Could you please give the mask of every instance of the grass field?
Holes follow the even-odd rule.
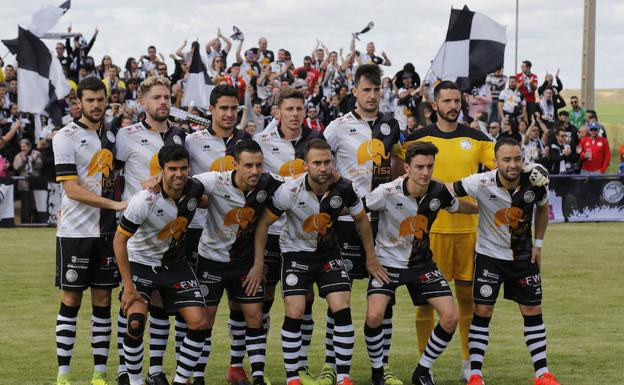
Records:
[[[564,385],[611,385],[624,384],[624,304],[622,295],[624,270],[624,224],[609,223],[551,224],[547,234],[544,249],[543,275],[545,320],[548,333],[549,366]],[[40,385],[53,383],[56,373],[54,326],[59,304],[58,290],[54,288],[54,229],[14,229],[0,230],[2,266],[0,284],[2,310],[0,316],[0,385]],[[491,327],[491,341],[485,363],[485,377],[489,385],[531,385],[532,369],[522,335],[522,319],[514,303],[500,300]],[[401,288],[395,310],[394,335],[390,364],[407,385],[418,359],[414,327],[414,311],[406,291]],[[352,304],[356,333],[356,345],[351,377],[357,385],[369,383],[369,363],[363,339],[363,317],[365,313],[365,282],[357,282],[354,288]],[[73,385],[87,385],[93,367],[89,340],[89,298],[86,294],[78,325],[78,334],[72,362]],[[207,370],[208,384],[226,384],[223,379],[229,360],[229,339],[226,327],[226,309],[222,309],[213,332],[213,350]],[[268,345],[267,373],[274,384],[285,384],[279,334],[284,308],[276,301]],[[458,378],[460,359],[459,339],[457,335],[435,367],[437,385],[460,385]],[[315,305],[316,322],[311,353],[311,367],[316,373],[322,364],[324,348],[324,321],[325,305],[318,299]],[[116,372],[117,352],[113,341],[109,363],[110,378]],[[165,359],[167,373],[173,373],[174,355],[170,347]]]

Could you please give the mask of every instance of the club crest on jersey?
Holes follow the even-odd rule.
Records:
[[[94,154],[90,160],[87,172],[88,176],[93,176],[101,172],[107,178],[113,168],[113,156],[111,151],[107,149],[102,149]]]
[[[428,218],[422,214],[418,214],[418,215],[406,218],[401,222],[400,227],[400,236],[404,236],[413,235],[415,239],[419,240],[423,239],[425,233],[428,233]]]
[[[305,219],[303,224],[303,228],[304,232],[308,233],[313,232],[317,232],[322,236],[326,235],[328,229],[332,227],[333,224],[330,215],[326,213],[321,213],[312,215]]]
[[[431,200],[429,204],[429,207],[431,211],[437,211],[440,207],[441,204],[439,199],[437,198],[435,198]]]
[[[296,159],[287,161],[280,167],[279,171],[279,175],[284,177],[289,176],[296,176],[304,172],[304,161],[298,158]]]
[[[495,222],[496,226],[509,225],[513,230],[517,229],[519,223],[524,221],[524,214],[521,208],[515,207],[512,207],[498,210],[495,215]]]
[[[384,135],[389,135],[391,131],[391,130],[390,126],[386,123],[382,123],[380,127],[380,132]]]
[[[377,166],[381,165],[382,159],[385,160],[389,159],[390,155],[389,153],[386,153],[384,143],[378,139],[373,139],[371,140],[362,142],[358,148],[357,153],[357,160],[358,164],[362,164],[370,160],[374,162]]]
[[[530,203],[534,201],[535,199],[535,193],[531,190],[527,190],[523,196],[523,198],[526,203]]]
[[[256,220],[255,210],[250,207],[244,207],[240,208],[235,208],[231,210],[225,215],[224,222],[225,226],[231,225],[238,224],[242,230],[246,230],[248,226]]]
[[[226,155],[226,156],[219,158],[212,162],[211,166],[210,167],[210,171],[219,171],[221,172],[226,171],[230,171],[234,169],[234,157],[230,155]]]
[[[335,196],[330,199],[330,207],[334,209],[335,209],[339,208],[342,204],[342,198],[338,196]]]
[[[460,141],[460,147],[464,150],[469,150],[472,148],[472,144],[469,140],[465,139],[464,139]]]
[[[256,195],[256,200],[257,202],[262,203],[266,200],[267,196],[267,192],[264,190],[260,190]]]
[[[191,198],[187,203],[187,207],[188,211],[193,211],[196,209],[197,205],[197,199],[195,198]]]
[[[112,143],[115,143],[116,139],[114,134],[110,131],[107,131],[106,134],[108,141]]]
[[[181,145],[182,143],[181,137],[177,135],[174,135],[172,138],[173,142],[178,145]]]

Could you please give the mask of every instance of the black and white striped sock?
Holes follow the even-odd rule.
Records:
[[[179,358],[177,362],[176,374],[173,382],[175,383],[186,384],[192,373],[195,369],[198,361],[202,353],[205,342],[208,334],[208,330],[200,330],[188,329],[186,336],[183,341],[180,351]]]
[[[544,374],[549,372],[547,365],[547,357],[546,350],[547,346],[545,326],[543,322],[542,314],[529,316],[523,316],[524,320],[524,339],[530,353],[535,372],[535,377],[538,378]]]
[[[305,309],[302,321],[301,329],[302,341],[302,348],[301,348],[299,365],[302,369],[308,366],[308,356],[314,328],[314,323],[313,316],[312,312],[313,302],[306,302]]]
[[[485,353],[487,349],[489,340],[489,324],[491,320],[491,317],[481,317],[475,314],[474,313],[472,322],[469,331],[469,347],[471,370],[471,375],[475,374],[482,376],[482,369]]]
[[[349,373],[352,359],[354,344],[354,331],[352,321],[350,308],[345,308],[334,313],[335,326],[334,327],[333,344],[336,358],[337,376],[337,383],[340,383],[345,377],[349,377]]]
[[[383,323],[383,332],[384,336],[383,351],[383,364],[388,366],[389,361],[389,357],[391,346],[392,334],[393,326],[392,322],[393,314],[393,309],[391,304],[388,304],[385,311]]]
[[[377,381],[381,378],[383,378],[384,356],[384,333],[383,326],[379,326],[374,328],[365,323],[364,331],[366,346],[369,358],[371,363],[373,382]]]
[[[263,327],[255,328],[251,328],[247,327],[245,336],[246,350],[251,367],[252,377],[256,378],[264,375],[267,336],[266,331]]]
[[[287,379],[287,383],[295,379],[299,378],[299,360],[302,341],[301,340],[301,324],[302,320],[292,318],[285,316],[281,332],[281,342],[284,359],[284,363]]]
[[[123,310],[120,308],[117,318],[117,347],[119,359],[118,374],[126,373],[127,371],[124,358],[124,351],[123,347],[124,337],[126,333],[127,327],[127,322],[126,318],[123,313]]]
[[[76,336],[77,320],[79,306],[71,307],[61,303],[59,312],[56,321],[56,339],[58,370],[58,374],[68,374],[73,351]]]
[[[175,317],[174,326],[175,347],[176,357],[176,362],[178,359],[179,353],[182,343],[187,332],[187,325],[184,319],[178,312]]]
[[[429,337],[425,350],[420,359],[418,366],[427,369],[431,369],[435,361],[444,351],[450,342],[453,336],[453,333],[449,333],[442,328],[439,323],[438,323]]]
[[[200,357],[198,360],[193,373],[193,379],[202,378],[205,376],[205,370],[207,363],[211,350],[211,335],[212,329],[207,329],[207,337]]]
[[[150,306],[148,319],[149,323],[150,344],[149,349],[149,374],[151,375],[163,372],[163,358],[166,348],[169,335],[170,324],[169,317],[162,307],[161,308]]]
[[[265,301],[263,304],[263,327],[266,331],[268,335],[268,333],[270,329],[270,312],[273,305],[274,301],[270,300],[272,301]]]
[[[127,333],[124,337],[123,347],[124,349],[125,364],[131,385],[142,385],[143,383],[142,373],[144,350],[143,345],[143,337],[136,339],[131,338]]]
[[[328,307],[326,315],[326,328],[325,351],[325,364],[331,366],[335,371],[336,367],[336,360],[334,347],[333,343],[334,329],[335,322],[334,321],[334,317],[329,307]]]
[[[91,344],[93,352],[94,364],[94,369],[101,373],[106,373],[107,368],[106,364],[108,359],[110,344],[112,330],[111,311],[111,306],[104,307],[92,305],[91,328]]]
[[[245,354],[245,333],[246,323],[242,311],[230,310],[228,325],[231,339],[230,352],[231,361],[230,365],[233,367],[243,367],[243,362]]]

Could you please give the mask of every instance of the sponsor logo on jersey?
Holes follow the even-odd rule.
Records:
[[[428,218],[422,214],[418,214],[418,215],[406,218],[401,222],[400,227],[400,236],[406,236],[413,235],[416,239],[421,240],[423,239],[425,233],[428,233]]]
[[[102,149],[94,154],[90,160],[87,172],[88,176],[94,176],[100,172],[106,177],[108,177],[113,168],[113,155],[111,151],[107,149]]]
[[[181,238],[183,233],[186,231],[188,223],[188,218],[180,216],[165,225],[162,230],[158,233],[157,238],[159,240],[164,240],[170,237],[177,241]]]
[[[326,213],[320,213],[318,214],[312,215],[305,219],[303,226],[304,232],[308,233],[313,232],[317,232],[321,235],[326,235],[328,229],[332,227],[333,224],[330,215]]]
[[[250,207],[244,207],[240,208],[235,208],[230,210],[225,216],[224,221],[224,225],[228,226],[231,225],[238,224],[242,230],[246,230],[248,226],[256,220],[256,214],[254,209]]]
[[[279,176],[286,177],[291,176],[293,177],[305,172],[304,167],[304,160],[296,158],[298,159],[286,161],[279,169]]]
[[[210,167],[210,171],[219,171],[221,172],[226,171],[230,171],[234,169],[234,161],[235,161],[234,157],[230,155],[226,155],[226,156],[219,158],[212,162],[211,166]]]
[[[495,222],[496,226],[509,225],[511,229],[516,229],[520,223],[524,221],[524,213],[521,208],[515,207],[511,207],[502,209],[496,212],[495,217]]]
[[[387,160],[391,155],[385,151],[385,147],[382,141],[378,139],[372,139],[372,140],[361,143],[357,151],[357,160],[358,164],[362,164],[370,160],[372,160],[376,166],[380,166],[383,160]]]

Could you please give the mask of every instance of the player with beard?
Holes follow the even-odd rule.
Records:
[[[540,271],[541,249],[549,218],[548,199],[548,175],[535,166],[536,173],[524,173],[521,146],[514,138],[503,138],[495,144],[495,154],[496,170],[469,176],[446,186],[459,197],[470,196],[478,201],[478,223],[473,290],[475,309],[469,335],[471,375],[467,385],[483,385],[482,372],[483,361],[489,340],[489,326],[500,287],[504,285],[504,297],[517,303],[524,320],[524,339],[530,353],[535,372],[533,385],[561,385],[548,370],[546,350],[546,333],[541,309],[542,292]],[[535,240],[530,234],[535,209]]]
[[[91,340],[94,358],[94,373],[90,385],[107,385],[106,370],[111,333],[111,290],[119,284],[119,275],[113,256],[112,241],[115,225],[115,211],[123,210],[127,203],[111,200],[113,191],[113,156],[112,152],[115,135],[104,127],[103,120],[106,103],[106,87],[98,78],[87,78],[79,83],[77,91],[78,100],[82,110],[82,115],[57,132],[53,140],[56,180],[62,184],[63,190],[56,240],[56,284],[60,289],[61,304],[56,323],[56,339],[58,370],[56,385],[70,385],[69,368],[76,336],[77,317],[85,288],[91,288],[92,316]]]
[[[139,102],[146,114],[144,121],[120,129],[116,138],[115,167],[122,169],[124,184],[122,196],[125,200],[139,192],[142,188],[141,183],[159,175],[158,152],[164,145],[182,145],[185,135],[183,130],[171,124],[168,119],[171,106],[170,80],[162,76],[152,76],[142,82],[139,88],[140,97]],[[149,385],[160,385],[167,384],[162,365],[163,357],[166,347],[170,328],[169,317],[162,307],[158,292],[156,290],[151,300],[149,317],[150,341],[150,365],[148,377],[146,381]],[[119,384],[128,384],[128,379],[123,359],[122,341],[126,326],[125,318],[120,314],[118,318],[118,347],[120,359],[119,372]]]

